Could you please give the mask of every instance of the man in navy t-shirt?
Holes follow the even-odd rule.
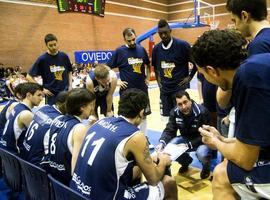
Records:
[[[267,4],[266,0],[227,0],[227,9],[231,14],[231,18],[235,25],[237,30],[241,32],[242,35],[246,38],[251,38],[251,41],[248,46],[248,57],[257,54],[266,53],[270,53],[270,25],[267,19]],[[217,95],[218,99],[218,103],[224,108],[228,103],[230,101],[231,93],[230,91],[226,92],[222,91],[223,90],[218,89]]]
[[[27,78],[30,82],[37,82],[31,77],[36,76],[42,76],[43,82],[44,92],[46,96],[46,103],[52,106],[55,102],[55,99],[58,93],[64,90],[71,89],[72,83],[72,67],[71,63],[67,54],[58,50],[58,42],[56,36],[52,34],[47,34],[45,37],[45,43],[48,50],[38,58],[28,73]]]
[[[249,56],[254,54],[265,53],[270,52],[270,25],[267,19],[267,4],[266,0],[227,0],[227,9],[231,14],[231,20],[236,24],[236,29],[240,31],[245,38],[251,37],[253,39],[248,46],[248,52]]]
[[[160,88],[160,97],[161,103],[160,108],[162,116],[169,117],[171,109],[175,106],[175,95],[178,91],[183,90],[189,87],[189,82],[192,78],[196,71],[195,66],[189,76],[190,45],[185,41],[171,37],[171,30],[169,25],[166,20],[162,19],[158,23],[158,33],[162,41],[155,46],[153,50],[152,57],[152,64],[155,70],[155,74]]]
[[[232,90],[232,101],[236,111],[235,126],[235,138],[230,139],[222,137],[214,127],[204,125],[199,130],[203,138],[203,142],[212,148],[220,151],[226,159],[215,168],[212,185],[214,199],[236,199],[237,194],[243,199],[259,199],[261,198],[270,199],[270,129],[266,127],[270,122],[270,53],[252,55],[245,61],[247,53],[244,47],[246,40],[238,33],[233,31],[219,30],[205,32],[197,41],[192,48],[192,55],[198,67],[198,71],[203,74],[208,81],[219,86],[223,91]]]
[[[125,28],[123,34],[124,40],[126,44],[119,47],[115,50],[114,54],[109,62],[107,63],[110,68],[119,68],[120,80],[119,84],[120,86],[120,95],[127,89],[132,88],[136,88],[141,90],[148,95],[148,87],[150,75],[150,63],[147,52],[142,46],[135,43],[136,35],[135,30],[131,28]],[[139,128],[145,133],[147,129],[146,120],[144,120]],[[151,114],[149,99],[148,97],[148,103],[147,107],[145,111],[147,115]]]

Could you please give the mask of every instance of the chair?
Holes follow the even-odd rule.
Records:
[[[30,163],[20,158],[19,159],[19,163],[20,163],[26,184],[26,199],[33,200],[50,200],[50,187],[48,178],[45,170],[41,169],[41,168]]]
[[[19,160],[19,157],[1,148],[0,149],[0,157],[1,157],[4,170],[4,176],[8,185],[9,185],[14,192],[21,192],[22,190],[22,177],[20,164],[18,160]]]
[[[51,183],[54,195],[54,199],[57,200],[88,200],[88,199],[79,193],[73,190],[57,180],[50,175],[48,175],[49,179]]]

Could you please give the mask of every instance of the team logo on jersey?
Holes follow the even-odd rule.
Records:
[[[91,186],[89,186],[83,183],[80,176],[79,176],[75,173],[74,172],[72,179],[72,181],[74,181],[76,185],[78,190],[82,192],[83,194],[90,195],[91,191]]]
[[[143,59],[139,58],[135,58],[131,57],[132,58],[128,58],[128,64],[132,66],[133,70],[133,72],[141,74],[142,73],[141,71],[141,67],[143,63]]]
[[[172,72],[175,67],[175,64],[173,63],[167,63],[166,61],[162,61],[161,64],[161,68],[162,68],[164,73],[164,77],[171,78],[172,78]]]
[[[52,65],[53,66],[49,66],[50,70],[54,75],[56,80],[62,81],[63,79],[62,75],[65,70],[64,66],[60,66]]]

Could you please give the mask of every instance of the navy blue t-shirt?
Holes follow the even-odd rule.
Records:
[[[270,145],[270,129],[266,127],[270,124],[270,57],[270,53],[266,54],[260,54],[254,55],[248,58],[240,67],[237,71],[234,78],[232,94],[232,98],[236,111],[236,119],[235,134],[237,139],[244,143],[261,147],[259,159],[270,159],[269,153]],[[266,151],[263,149],[267,149]]]
[[[250,56],[256,54],[266,53],[270,53],[270,28],[265,28],[261,30],[251,42],[248,46],[248,55]]]
[[[41,76],[43,80],[43,86],[55,94],[57,94],[61,91],[66,90],[68,89],[69,81],[69,74],[72,70],[72,66],[69,59],[68,55],[63,52],[59,51],[57,55],[51,55],[46,52],[38,58],[28,73],[32,76]]]
[[[145,72],[145,65],[149,65],[150,63],[147,52],[146,51],[142,46],[136,44],[136,48],[129,48],[125,45],[122,46],[116,49],[110,61],[107,63],[110,68],[119,68],[120,80],[128,82],[127,90],[129,88],[136,88],[140,89],[145,92],[147,92],[147,86],[145,82],[146,77]]]
[[[211,112],[216,112],[216,103],[217,105],[216,96],[216,92],[217,88],[216,85],[213,84],[207,81],[203,75],[204,74],[198,73],[197,76],[198,80],[201,82],[202,86],[202,91],[203,105]]]
[[[48,105],[44,105],[36,111],[34,115],[33,120],[27,130],[20,153],[20,157],[29,162],[36,165],[39,165],[45,154],[44,143],[44,137],[46,133],[49,129],[52,122],[55,118],[61,115],[60,111],[55,108],[52,106]]]
[[[186,89],[179,86],[180,81],[189,75],[189,69],[188,64],[190,56],[190,45],[185,41],[173,38],[172,46],[168,49],[164,49],[162,46],[162,42],[159,43],[154,47],[152,55],[152,65],[160,74],[161,83],[162,87],[161,86],[161,91],[165,93],[168,92],[175,92],[181,89]]]

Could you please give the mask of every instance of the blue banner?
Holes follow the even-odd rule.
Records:
[[[79,64],[82,63],[86,64],[89,63],[94,63],[94,61],[97,61],[99,63],[107,63],[108,61],[112,56],[113,51],[75,51],[74,54],[75,58],[75,62]]]

